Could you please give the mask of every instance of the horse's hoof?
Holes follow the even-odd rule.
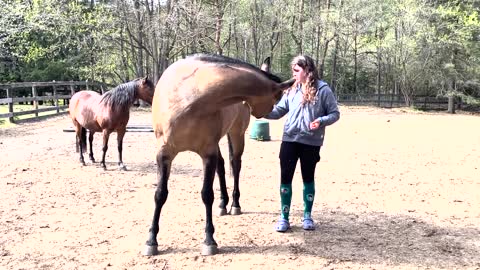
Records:
[[[143,252],[142,250],[142,255],[147,256],[154,256],[159,254],[158,247],[159,246],[151,246],[145,245]]]
[[[202,247],[201,255],[204,256],[209,256],[214,255],[218,253],[218,249],[217,245],[207,245],[203,244]]]
[[[218,216],[224,216],[228,214],[226,209],[224,208],[219,208],[218,212]]]
[[[242,214],[241,209],[240,207],[232,207],[230,213],[232,215],[240,215]]]
[[[125,165],[120,165],[119,168],[119,170],[123,171],[127,171],[127,169]]]

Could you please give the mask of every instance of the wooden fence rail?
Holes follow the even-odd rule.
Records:
[[[382,107],[389,108],[406,107],[406,105],[403,95],[379,94],[343,94],[341,93],[337,95],[338,102],[345,105],[354,105],[365,106],[365,105]],[[426,96],[422,95],[423,96],[413,96],[410,105],[418,109],[425,110],[447,110],[449,101],[447,97]],[[458,108],[462,107],[463,104],[461,100],[457,99],[456,98],[455,103]]]
[[[25,115],[34,115],[33,119],[39,118],[39,113],[54,111],[53,115],[64,113],[68,108],[68,103],[72,95],[79,90],[93,90],[102,93],[109,87],[99,82],[79,81],[54,81],[50,82],[29,82],[0,84],[0,105],[8,104],[8,113],[0,113],[0,119],[7,118],[11,122],[15,122],[15,117]],[[366,105],[383,107],[387,108],[402,107],[406,106],[405,101],[402,95],[380,94],[347,94],[339,93],[337,96],[338,102],[345,105]],[[425,96],[414,96],[411,102],[414,107],[425,110],[448,110],[448,98]],[[14,104],[26,104],[31,103],[33,109],[24,111],[14,111]],[[50,101],[52,105],[39,109],[39,105]],[[462,105],[461,101],[457,101],[458,108]],[[64,100],[61,106],[59,100]]]
[[[15,117],[25,115],[35,115],[35,118],[39,118],[39,113],[52,111],[56,111],[52,115],[56,115],[64,112],[68,107],[68,102],[73,94],[80,88],[82,90],[93,90],[102,93],[107,86],[99,82],[79,81],[53,81],[51,82],[28,82],[16,83],[0,84],[0,105],[8,104],[8,113],[0,113],[0,119],[7,118],[11,123],[15,122]],[[14,104],[27,104],[31,103],[33,109],[24,111],[14,111]],[[49,101],[51,101],[52,105],[44,108],[39,108],[40,105]],[[63,100],[63,105],[59,105],[61,100]]]

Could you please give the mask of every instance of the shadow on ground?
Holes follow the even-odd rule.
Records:
[[[356,214],[337,211],[330,211],[319,214],[317,227],[316,231],[306,232],[298,225],[293,227],[284,237],[294,237],[294,243],[281,245],[259,247],[229,246],[222,247],[222,253],[258,253],[260,247],[261,253],[288,254],[295,256],[301,256],[310,255],[324,258],[331,262],[358,262],[367,264],[384,263],[398,265],[406,264],[419,266],[444,268],[480,267],[480,230],[476,228],[462,228],[440,227],[410,216],[390,216],[380,213],[370,213]]]

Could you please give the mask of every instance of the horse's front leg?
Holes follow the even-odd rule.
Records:
[[[217,170],[216,170],[220,185],[221,196],[220,199],[218,215],[222,216],[227,214],[227,210],[226,208],[228,204],[229,200],[228,192],[227,189],[226,185],[225,168],[225,163],[220,150],[218,152]]]
[[[204,180],[202,189],[201,193],[203,202],[205,206],[206,212],[206,221],[205,232],[206,236],[203,245],[201,255],[213,255],[218,252],[216,240],[215,242],[213,235],[215,231],[213,223],[212,214],[212,207],[214,200],[213,184],[215,175],[215,170],[217,166],[218,156],[218,150],[213,152],[202,157],[204,166]]]
[[[157,163],[157,180],[158,182],[154,197],[155,205],[154,213],[152,223],[149,232],[149,237],[146,243],[145,249],[142,254],[147,256],[151,256],[159,254],[158,247],[157,237],[159,230],[159,221],[162,208],[166,201],[168,196],[168,185],[167,185],[170,173],[171,164],[174,156],[173,155],[169,155],[161,149],[157,153],[156,159]]]
[[[92,163],[95,163],[94,155],[93,154],[93,141],[95,132],[94,131],[90,131],[89,134],[89,151],[90,149],[89,157]]]
[[[118,163],[119,169],[124,171],[128,169],[126,167],[123,163],[122,155],[123,145],[123,140],[126,130],[127,129],[120,129],[122,130],[117,130],[117,144],[119,161]]]
[[[111,133],[112,132],[104,128],[103,133],[103,145],[102,152],[103,150],[101,165],[102,166],[104,170],[106,170],[106,166],[105,161],[106,153],[108,149],[108,145],[109,137]]]

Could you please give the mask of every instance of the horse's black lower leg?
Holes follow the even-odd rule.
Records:
[[[234,181],[234,186],[232,194],[232,200],[231,214],[233,215],[237,215],[241,214],[241,209],[239,201],[240,195],[239,183],[239,179],[242,162],[241,158],[239,155],[238,157],[234,157],[231,161],[231,165]]]
[[[117,131],[117,145],[119,160],[118,165],[120,170],[126,170],[126,166],[123,163],[122,153],[123,149],[123,138],[125,134],[125,131]]]
[[[217,244],[214,239],[213,235],[215,231],[213,223],[212,214],[212,207],[214,200],[213,184],[215,175],[215,170],[217,166],[218,157],[216,153],[208,156],[204,158],[204,180],[202,190],[201,192],[202,196],[202,200],[205,206],[206,210],[206,218],[205,235],[204,245],[202,249],[202,255],[213,255],[217,253]]]
[[[220,151],[218,151],[217,172],[216,170],[219,181],[221,194],[220,200],[218,216],[222,216],[227,214],[227,210],[226,208],[228,204],[229,200],[228,192],[227,189],[226,185],[225,168],[225,163]]]
[[[76,134],[78,144],[79,154],[80,155],[79,158],[80,163],[84,166],[86,165],[85,162],[83,155],[83,152],[87,150],[85,149],[84,145],[86,145],[85,139],[86,141],[86,134],[85,136],[86,131],[84,128],[80,127]]]
[[[93,144],[94,134],[95,132],[90,131],[89,136],[89,151],[90,149],[89,157],[92,162],[95,163],[95,161],[93,153]]]
[[[105,161],[106,153],[108,149],[108,142],[110,133],[109,132],[104,130],[103,133],[103,143],[102,152],[103,150],[102,157],[101,166],[102,166],[104,170],[106,170],[106,166]]]
[[[149,231],[149,235],[143,255],[151,256],[158,254],[158,246],[157,237],[159,230],[159,222],[161,210],[167,199],[168,195],[168,185],[167,185],[170,172],[171,160],[170,158],[159,153],[157,156],[157,178],[158,184],[156,189],[154,198],[155,202],[155,207],[154,214],[151,226]]]

